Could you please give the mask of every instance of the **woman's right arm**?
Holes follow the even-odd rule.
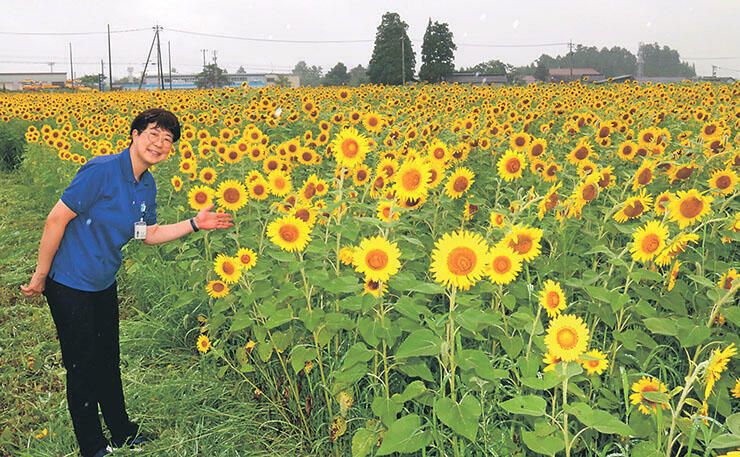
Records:
[[[21,285],[21,289],[26,296],[38,296],[45,290],[45,282],[49,272],[52,263],[62,239],[67,225],[77,214],[70,209],[59,199],[48,215],[40,243],[37,266],[35,272],[27,286]]]

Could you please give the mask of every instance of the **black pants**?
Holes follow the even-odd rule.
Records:
[[[91,456],[107,445],[98,415],[98,404],[115,445],[121,445],[128,438],[136,434],[138,427],[130,421],[126,412],[120,372],[119,327],[118,304],[116,283],[103,291],[87,292],[68,287],[51,279],[47,279],[45,293],[56,326],[64,365],[67,371],[67,399],[76,437],[83,457]]]

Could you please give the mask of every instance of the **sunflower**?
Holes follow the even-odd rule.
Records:
[[[352,174],[353,184],[359,187],[364,185],[370,180],[371,174],[370,168],[367,165],[363,164],[353,170]]]
[[[549,353],[565,362],[569,362],[577,360],[583,353],[587,349],[589,337],[589,331],[586,325],[581,318],[573,315],[561,314],[551,320],[545,338],[545,343]]]
[[[171,180],[171,183],[175,191],[178,192],[181,190],[183,183],[182,179],[178,176],[173,176]]]
[[[354,257],[353,261],[356,271],[364,274],[366,279],[385,282],[393,275],[397,273],[400,267],[400,252],[396,243],[392,243],[380,236],[376,236],[371,238],[367,238],[361,241],[359,247],[354,250]]]
[[[240,263],[243,271],[248,271],[256,264],[257,260],[257,255],[252,249],[248,248],[240,248],[238,251],[236,256]]]
[[[608,367],[609,363],[607,359],[605,354],[600,351],[596,349],[593,349],[584,354],[590,358],[587,360],[580,360],[582,367],[586,370],[588,375],[592,375],[595,374],[600,375]]]
[[[543,179],[547,182],[555,182],[558,178],[557,174],[561,169],[560,165],[554,162],[547,162],[544,169],[543,174]]]
[[[179,169],[181,173],[189,174],[197,172],[197,162],[193,159],[184,159],[180,161]]]
[[[700,134],[702,140],[706,142],[719,137],[723,136],[724,132],[721,126],[716,122],[706,122],[702,127]]]
[[[247,186],[250,198],[256,200],[263,200],[267,198],[269,193],[268,184],[262,176],[257,176],[257,178],[248,182]]]
[[[712,353],[709,359],[709,363],[704,372],[705,394],[704,398],[707,399],[712,392],[714,386],[721,376],[721,373],[725,370],[730,359],[738,353],[737,347],[732,343],[723,350],[716,349],[712,351]]]
[[[339,250],[338,257],[341,263],[345,265],[352,265],[354,262],[354,246],[344,246]]]
[[[650,195],[646,195],[644,189],[641,189],[640,194],[629,198],[623,203],[621,208],[613,217],[618,223],[623,223],[630,219],[634,219],[638,218],[647,211],[649,211],[652,202],[652,198]]]
[[[445,188],[445,192],[450,198],[455,199],[463,195],[475,181],[474,179],[475,175],[471,170],[465,167],[458,167],[453,172],[448,179]]]
[[[552,318],[558,316],[562,310],[564,310],[566,306],[566,302],[564,294],[559,283],[557,283],[551,280],[546,280],[543,285],[543,289],[539,295],[539,303],[547,312],[549,317]]]
[[[212,184],[216,181],[217,175],[217,171],[210,167],[204,167],[199,173],[199,178],[201,182],[208,185]]]
[[[662,216],[666,212],[668,208],[670,203],[674,200],[674,196],[668,191],[664,191],[664,192],[658,195],[655,200],[654,205],[654,210],[655,214]]]
[[[710,211],[710,205],[713,200],[713,197],[699,193],[695,188],[688,191],[678,191],[675,199],[669,205],[669,217],[672,221],[677,222],[681,229],[698,221]]]
[[[682,262],[676,260],[673,265],[670,273],[669,280],[667,287],[667,290],[670,291],[674,288],[676,280],[678,275],[679,269],[682,263]]]
[[[496,212],[491,212],[490,215],[490,223],[492,227],[498,228],[503,227],[504,224],[506,220],[506,218],[503,214]]]
[[[598,184],[599,177],[594,175],[588,175],[575,189],[571,197],[575,204],[574,209],[578,212],[588,203],[592,201],[598,197],[600,188]]]
[[[218,298],[226,296],[230,291],[226,283],[220,280],[211,280],[206,286],[206,290],[209,296],[213,298]]]
[[[393,178],[394,183],[393,188],[397,197],[402,200],[409,199],[419,199],[426,195],[428,190],[427,183],[430,177],[429,165],[420,160],[411,159],[405,161],[394,175]]]
[[[236,180],[227,180],[220,183],[217,190],[218,202],[219,205],[227,210],[236,211],[246,205],[248,198],[247,190],[241,182]]]
[[[282,249],[288,251],[302,251],[311,239],[309,226],[302,220],[293,216],[288,215],[277,219],[269,224],[267,230],[267,234],[273,243],[277,245]]]
[[[512,248],[504,244],[500,243],[489,251],[489,258],[490,262],[486,268],[486,274],[492,282],[499,284],[507,284],[515,279],[517,275],[522,269],[522,257],[517,254]]]
[[[506,245],[514,250],[524,261],[528,262],[534,259],[540,252],[540,241],[543,234],[543,230],[538,228],[529,227],[525,225],[514,225],[501,242],[502,245]]]
[[[216,192],[211,188],[207,186],[195,186],[188,192],[188,196],[189,204],[192,208],[199,211],[200,210],[211,205],[213,202],[213,198]]]
[[[740,398],[740,378],[737,378],[736,383],[732,390],[731,391],[734,398]]]
[[[619,149],[618,147],[617,155],[624,160],[632,160],[635,156],[638,146],[637,144],[631,141],[627,140],[620,144]]]
[[[520,132],[511,135],[509,139],[509,146],[515,151],[523,151],[527,150],[530,143],[530,135],[524,132]]]
[[[476,283],[484,273],[490,258],[488,247],[482,236],[468,231],[461,230],[450,233],[446,233],[435,243],[435,247],[432,253],[432,260],[430,269],[434,276],[435,281],[442,283],[447,287],[453,286],[465,290]]]
[[[538,219],[543,219],[544,215],[548,212],[554,209],[558,204],[559,200],[559,196],[557,190],[561,187],[562,183],[558,182],[556,184],[552,185],[545,196],[538,205]]]
[[[570,152],[568,156],[568,159],[571,164],[576,165],[580,162],[589,158],[589,157],[593,151],[593,149],[589,142],[585,140],[580,140],[576,145]]]
[[[383,221],[390,222],[398,220],[400,216],[400,212],[398,209],[394,209],[394,206],[391,201],[380,201],[377,206],[376,216]]]
[[[728,195],[734,192],[736,184],[740,180],[735,172],[728,168],[721,170],[715,170],[712,174],[708,181],[709,187],[720,191],[723,195]]]
[[[379,134],[383,128],[383,119],[380,114],[371,112],[366,114],[363,118],[362,123],[366,130],[375,134]]]
[[[720,287],[726,290],[730,290],[732,287],[732,283],[740,276],[735,269],[730,269],[722,275],[718,283]]]
[[[242,271],[241,264],[237,258],[230,257],[220,253],[214,261],[214,270],[225,283],[229,284],[236,283],[241,276]]]
[[[546,364],[545,369],[544,367],[543,372],[554,371],[554,370],[558,363],[563,362],[560,358],[555,356],[548,352],[545,355],[542,361]]]
[[[429,178],[427,182],[427,187],[431,189],[431,188],[435,188],[440,184],[444,177],[444,172],[443,163],[436,161],[430,160],[426,162],[429,164]]]
[[[438,139],[434,139],[428,147],[428,155],[431,160],[435,162],[439,162],[444,163],[451,159],[451,153],[447,145]]]
[[[498,174],[501,178],[508,182],[522,177],[523,170],[526,166],[524,154],[516,152],[512,150],[507,150],[499,160],[497,164]]]
[[[341,166],[348,169],[352,169],[364,162],[365,157],[369,149],[369,143],[368,139],[354,128],[347,128],[340,132],[331,143],[331,148],[334,153],[337,163]]]
[[[634,176],[632,190],[635,191],[639,188],[648,184],[653,181],[654,175],[654,170],[656,163],[650,160],[644,160],[640,167],[638,169]]]
[[[208,336],[202,334],[198,337],[197,342],[197,349],[204,354],[208,352],[211,346]]]
[[[315,224],[318,212],[314,209],[308,204],[296,203],[295,207],[288,213],[304,221],[311,227]]]
[[[656,258],[655,263],[661,266],[667,266],[673,258],[684,252],[689,242],[697,242],[700,236],[694,233],[690,233],[688,234],[679,234],[674,239]]]
[[[378,297],[382,296],[388,289],[387,285],[384,281],[383,283],[369,279],[366,279],[364,284],[363,295],[368,294]]]
[[[543,155],[547,150],[547,141],[544,139],[535,139],[529,146],[528,151],[528,155],[531,161],[539,158],[543,156]]]
[[[633,254],[633,260],[645,263],[650,261],[663,250],[665,246],[665,242],[668,237],[668,228],[660,221],[654,220],[646,223],[646,225],[636,230],[633,235],[633,244],[630,250]]]
[[[278,170],[270,172],[267,178],[269,185],[269,191],[274,195],[279,196],[283,196],[289,193],[292,189],[292,183],[289,176]]]

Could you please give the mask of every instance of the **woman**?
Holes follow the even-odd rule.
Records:
[[[151,109],[138,114],[130,126],[131,145],[119,154],[96,157],[80,168],[76,176],[48,215],[40,243],[37,267],[28,285],[20,287],[27,296],[46,295],[57,330],[64,364],[67,370],[67,397],[76,437],[83,457],[100,457],[112,452],[104,436],[98,414],[98,404],[112,438],[112,445],[140,444],[146,440],[126,413],[119,366],[118,302],[115,276],[121,262],[121,247],[133,238],[142,239],[145,244],[158,244],[177,239],[193,231],[232,227],[231,216],[210,211],[213,205],[203,209],[193,218],[173,224],[157,225],[156,185],[148,168],[167,159],[173,144],[180,138],[180,125],[174,114],[162,109]]]

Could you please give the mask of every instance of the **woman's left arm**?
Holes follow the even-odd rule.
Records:
[[[180,238],[185,235],[194,231],[193,227],[189,219],[180,222],[161,226],[156,224],[147,227],[147,234],[143,242],[148,245],[160,244]],[[228,228],[233,226],[231,214],[227,213],[218,213],[210,211],[214,205],[211,205],[202,209],[193,219],[196,227],[200,230],[223,229]]]

